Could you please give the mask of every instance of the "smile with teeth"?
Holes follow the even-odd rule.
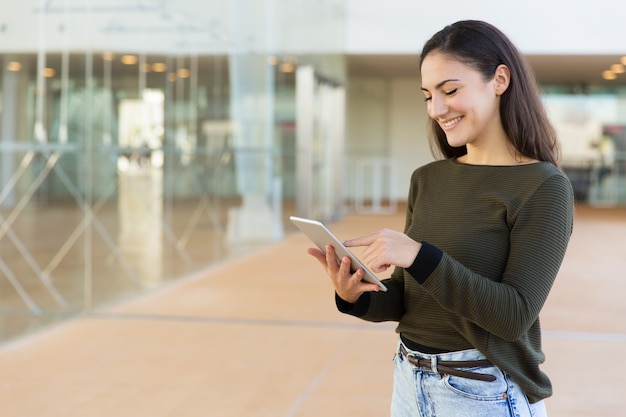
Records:
[[[463,118],[460,116],[453,119],[443,122],[441,122],[442,127],[446,129],[452,128],[454,126]]]

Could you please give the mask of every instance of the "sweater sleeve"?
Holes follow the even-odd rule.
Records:
[[[399,321],[404,313],[403,292],[403,282],[395,279],[387,279],[383,281],[388,289],[388,292],[371,292],[365,293],[353,304],[345,301],[335,294],[336,306],[340,312],[360,318],[364,320],[373,322],[394,321]]]
[[[573,194],[570,183],[564,176],[554,175],[544,182],[520,210],[510,232],[510,250],[504,273],[498,282],[475,273],[435,247],[430,246],[422,258],[427,268],[415,264],[407,270],[425,290],[444,308],[466,319],[489,332],[505,340],[514,341],[523,336],[537,319],[560,268],[572,232],[573,222]]]

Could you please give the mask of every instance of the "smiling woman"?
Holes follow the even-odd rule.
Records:
[[[505,163],[507,154],[512,154],[509,149],[511,145],[503,129],[499,114],[500,98],[509,85],[510,75],[509,69],[504,65],[499,65],[490,80],[485,81],[483,75],[466,65],[441,53],[434,52],[424,59],[422,66],[422,89],[426,97],[428,115],[445,132],[448,145],[454,148],[472,146],[474,150],[471,155],[476,157],[481,149],[489,148],[489,154],[493,155],[494,148],[502,148]]]
[[[472,140],[483,133],[482,128],[496,129],[491,131],[499,137],[500,149],[506,142],[507,154],[512,152],[518,163],[535,160],[546,161],[556,165],[556,134],[548,119],[533,75],[527,63],[512,42],[497,28],[492,27],[480,36],[470,30],[442,31],[433,37],[423,48],[421,62],[423,88],[428,101],[437,90],[451,98],[457,95],[460,88],[473,87],[469,90],[478,94],[486,93],[478,104],[472,104],[471,114],[477,119],[479,129],[468,139]],[[429,104],[429,113],[433,138],[442,155],[461,157],[467,153],[467,143],[452,144],[440,121],[441,117],[459,117],[466,112],[451,116],[438,113],[446,109]],[[464,103],[477,99],[477,95],[462,94],[466,99]],[[435,92],[428,90],[428,82],[434,87]],[[488,146],[494,145],[492,137]],[[484,116],[489,121],[482,121]]]
[[[336,304],[340,311],[370,321],[397,321],[399,337],[391,411],[393,417],[426,416],[450,417],[467,416],[546,416],[543,400],[552,394],[550,379],[538,368],[545,358],[541,348],[541,331],[538,317],[563,260],[572,231],[574,198],[569,180],[556,165],[556,135],[541,104],[537,87],[519,52],[501,31],[482,21],[461,21],[444,28],[425,44],[421,57],[422,86],[433,131],[433,145],[444,158],[416,169],[411,178],[404,232],[385,229],[343,242],[346,247],[365,247],[361,255],[367,268],[380,273],[393,264],[395,271],[383,282],[389,291],[381,292],[372,284],[362,281],[364,270],[352,271],[346,256],[337,265],[334,248],[307,250],[321,263],[336,289]]]

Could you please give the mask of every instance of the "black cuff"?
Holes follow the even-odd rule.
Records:
[[[420,284],[423,284],[426,280],[438,266],[443,256],[443,252],[434,246],[431,245],[424,241],[421,248],[416,257],[412,265],[405,270]]]
[[[337,308],[340,312],[358,317],[365,315],[370,304],[370,292],[365,292],[359,298],[356,303],[350,303],[346,301],[341,298],[335,293],[335,299]]]

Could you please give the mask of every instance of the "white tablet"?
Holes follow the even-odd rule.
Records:
[[[334,247],[338,261],[346,255],[351,259],[351,269],[354,273],[358,268],[362,268],[365,272],[363,279],[368,282],[377,284],[382,291],[387,291],[386,286],[350,251],[319,221],[291,216],[290,219],[299,229],[313,241],[318,248],[325,252],[325,247],[329,244]]]

